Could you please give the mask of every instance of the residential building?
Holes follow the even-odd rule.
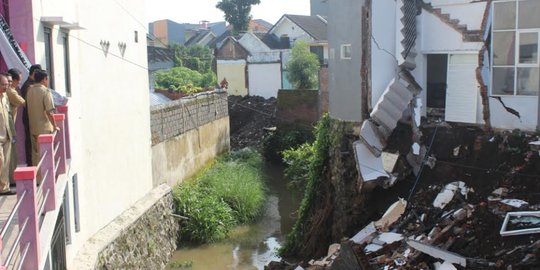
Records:
[[[63,223],[58,223],[57,228],[65,227],[66,243],[58,242],[61,247],[65,247],[65,253],[55,249],[54,258],[51,257],[51,235],[42,235],[39,266],[31,269],[50,269],[45,264],[63,262],[68,269],[75,269],[72,265],[83,246],[90,238],[152,190],[151,145],[147,63],[146,26],[140,22],[145,18],[145,6],[143,1],[116,0],[112,1],[52,0],[45,3],[36,0],[12,1],[2,0],[3,15],[8,21],[15,40],[24,50],[31,63],[38,63],[50,73],[50,87],[69,97],[68,138],[70,145],[68,168],[63,176],[60,198],[65,198],[60,210],[47,212],[40,231],[52,231],[50,227],[55,227],[56,215],[64,217]],[[2,55],[8,58],[9,50],[2,46]],[[23,134],[19,133],[19,142],[24,141]],[[18,151],[21,157],[25,151]],[[99,11],[98,19],[95,11]]]
[[[152,46],[163,46],[165,47],[174,44],[185,44],[191,37],[195,36],[200,29],[207,29],[211,31],[214,36],[218,36],[227,30],[225,21],[211,23],[207,21],[202,21],[198,24],[183,23],[179,23],[167,19],[155,21],[149,24],[149,34],[156,37],[156,40]]]

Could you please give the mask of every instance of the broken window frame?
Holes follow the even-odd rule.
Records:
[[[495,96],[520,96],[525,97],[529,96],[534,97],[539,95],[539,84],[538,79],[540,72],[540,26],[537,28],[520,28],[519,23],[520,5],[521,1],[511,0],[501,0],[492,2],[493,17],[492,34],[493,43],[491,42],[491,59],[492,64],[491,73],[491,94]],[[494,37],[496,33],[514,33],[512,45],[513,47],[513,64],[494,64],[494,49],[496,48]],[[502,3],[513,3],[515,6],[515,20],[513,28],[507,28],[495,29],[496,19],[496,15],[495,6]],[[534,32],[537,36],[536,51],[536,63],[520,63],[521,50],[521,36],[525,34],[530,34]],[[511,85],[507,89],[511,87],[511,91],[503,92],[505,89],[500,89],[496,92],[496,81],[502,77],[500,76],[495,76],[495,70],[497,69],[502,70],[507,68],[507,72],[514,73],[507,79],[512,79]],[[531,75],[528,75],[528,79],[520,79],[520,74],[525,70],[532,71]],[[524,83],[529,83],[536,84],[536,87],[526,88],[520,89],[520,85]]]

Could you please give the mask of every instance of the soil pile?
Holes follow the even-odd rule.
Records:
[[[239,96],[228,96],[228,106],[230,121],[230,136],[231,148],[234,150],[250,147],[259,148],[268,129],[271,129],[275,127],[275,116],[277,100],[275,98],[265,99],[263,97],[255,96],[247,96],[243,97]]]

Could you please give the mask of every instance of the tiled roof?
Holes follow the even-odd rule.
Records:
[[[211,30],[207,29],[202,29],[204,30],[200,30],[193,36],[187,41],[186,41],[184,45],[187,46],[194,45],[196,44],[206,37],[206,36],[211,34],[212,33]]]
[[[301,28],[310,35],[316,40],[321,41],[327,41],[327,22],[319,16],[315,16],[293,15],[287,14],[283,16],[285,16]]]
[[[166,48],[149,46],[147,47],[148,57],[148,62],[150,63],[154,63],[169,62],[174,60],[174,51],[170,49]]]
[[[290,44],[283,44],[278,37],[273,34],[267,33],[253,33],[263,42],[271,49],[288,49],[290,48]]]

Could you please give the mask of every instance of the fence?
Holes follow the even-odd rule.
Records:
[[[155,145],[175,137],[188,131],[199,127],[221,118],[228,116],[228,112],[227,93],[223,91],[215,91],[211,92],[207,92],[191,97],[186,97],[166,104],[153,106],[151,109],[151,121],[152,145]]]
[[[39,135],[38,140],[40,151],[40,162],[34,167],[20,167],[15,170],[14,177],[16,183],[17,199],[14,207],[0,232],[0,252],[4,249],[9,250],[6,257],[0,260],[0,270],[7,269],[38,269],[40,264],[47,254],[40,254],[40,240],[41,217],[46,213],[58,208],[60,203],[56,201],[56,183],[59,176],[66,173],[68,151],[65,150],[69,144],[69,135],[66,123],[67,111],[67,105],[57,109],[61,114],[54,114],[54,121],[59,130],[53,134]]]

